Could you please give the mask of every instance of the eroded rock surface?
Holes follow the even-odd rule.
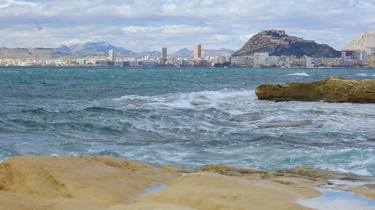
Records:
[[[304,83],[292,82],[284,84],[267,84],[259,86],[256,90],[256,94],[260,100],[285,101],[314,101],[337,102],[364,103],[375,103],[375,80],[348,80],[337,77],[330,77],[330,78],[320,81],[308,83]]]

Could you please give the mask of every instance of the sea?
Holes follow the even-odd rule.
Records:
[[[38,67],[0,67],[0,160],[20,155],[53,156],[107,155],[143,161],[159,165],[170,165],[194,168],[209,164],[222,164],[266,170],[276,170],[302,166],[351,173],[368,176],[375,176],[375,104],[328,103],[322,102],[283,102],[259,101],[254,93],[257,86],[266,83],[284,83],[290,81],[306,82],[323,79],[333,75],[349,79],[375,79],[375,69],[311,69],[203,68],[104,68],[86,67],[82,68]]]

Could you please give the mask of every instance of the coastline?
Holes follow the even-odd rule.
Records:
[[[190,170],[168,166],[155,166],[140,162],[105,156],[84,156],[80,157],[17,157],[6,160],[0,164],[0,209],[78,209],[104,209],[115,210],[160,209],[189,210],[196,209],[203,210],[226,209],[254,209],[258,210],[273,209],[310,209],[299,204],[298,200],[320,197],[319,189],[330,189],[353,192],[375,200],[375,192],[374,177],[367,177],[306,168],[297,168],[273,172],[269,171],[262,171],[246,168],[238,168],[221,165],[209,165],[194,170]],[[355,185],[345,184],[345,182],[357,183]],[[337,185],[334,180],[340,181]]]

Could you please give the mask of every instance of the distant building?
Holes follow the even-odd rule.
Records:
[[[168,59],[167,48],[162,48],[162,53],[161,62],[159,63],[163,64],[166,64]]]
[[[315,66],[315,62],[313,58],[306,56],[304,56],[305,60],[305,67],[308,68],[314,68]]]
[[[267,66],[267,60],[269,56],[269,53],[267,52],[263,52],[265,53],[254,53],[254,66],[259,67],[263,66]]]
[[[202,46],[199,42],[198,44],[195,44],[194,47],[194,60],[201,60],[202,58]]]
[[[115,57],[114,52],[113,50],[109,50],[108,53],[108,59],[110,62],[114,62],[115,61]]]
[[[368,62],[368,66],[374,68],[375,66],[375,54],[371,54],[373,55],[369,55]]]
[[[366,50],[364,51],[366,51],[368,56],[375,54],[375,47],[369,47],[371,48],[366,48]]]

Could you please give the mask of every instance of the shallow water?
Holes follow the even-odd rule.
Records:
[[[321,190],[322,196],[316,198],[300,200],[299,203],[304,206],[315,209],[322,210],[375,210],[375,200],[371,200],[365,197],[350,192],[338,191],[325,189]]]
[[[374,79],[375,70],[353,69],[314,69],[160,69],[49,68],[0,68],[0,160],[16,155],[66,155],[97,154],[118,156],[160,164],[169,164],[192,167],[210,163],[222,163],[271,170],[303,166],[375,176],[375,104],[334,104],[319,102],[287,102],[277,103],[257,100],[253,90],[262,83],[280,83],[290,81],[309,81],[321,79],[331,76],[340,76],[351,79]]]
[[[168,185],[161,183],[159,184],[158,184],[149,188],[145,189],[146,194],[147,193],[150,193],[162,190],[167,188],[168,186]]]

